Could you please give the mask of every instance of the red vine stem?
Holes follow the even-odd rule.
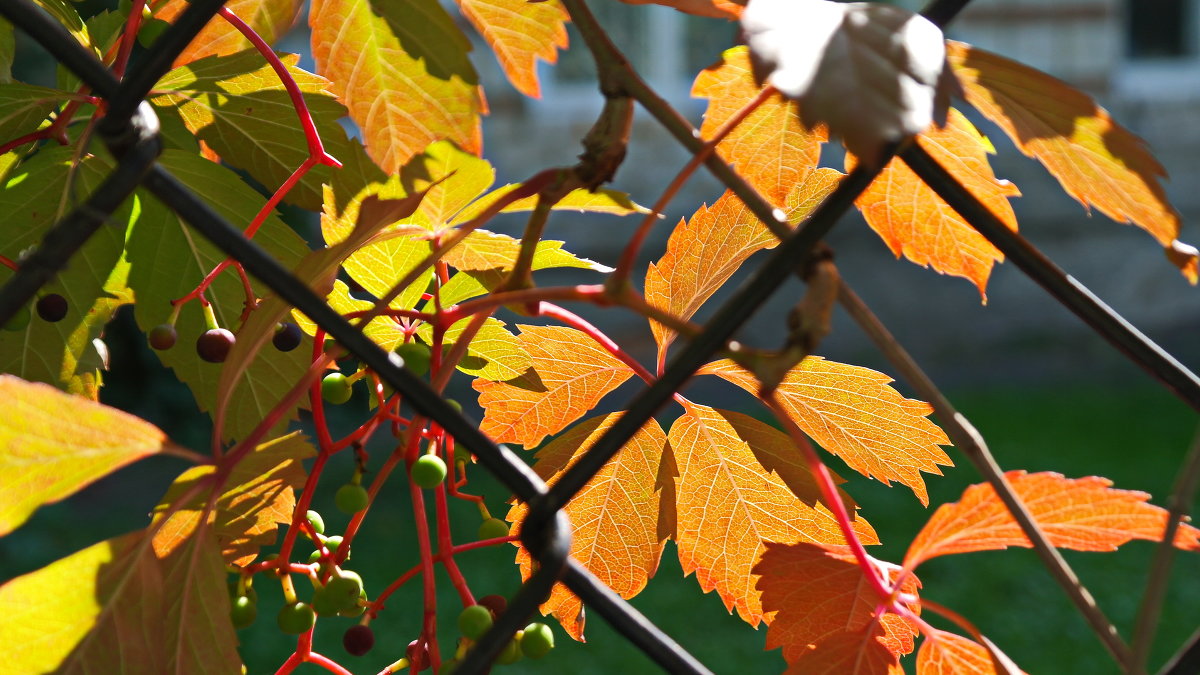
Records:
[[[19,267],[16,262],[4,255],[0,255],[0,264],[14,271],[18,271]],[[4,154],[1,151],[0,154]]]
[[[435,496],[438,536],[438,553],[454,551],[454,547],[451,535],[445,485],[444,484],[435,489]],[[447,572],[452,584],[459,594],[464,607],[475,604],[474,597],[452,554],[438,556]]]
[[[115,75],[118,79],[123,78],[127,64],[135,44],[138,32],[141,26],[142,14],[145,0],[133,0],[122,36],[120,47],[112,68]]]

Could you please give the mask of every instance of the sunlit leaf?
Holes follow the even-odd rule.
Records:
[[[89,35],[86,25],[79,13],[72,5],[65,0],[34,0],[35,4],[39,5],[61,25],[83,46],[87,48],[99,56],[99,51]]]
[[[917,675],[1005,675],[1005,671],[997,669],[993,661],[993,654],[988,648],[966,637],[932,628],[926,635],[917,656],[916,669]],[[1010,665],[1008,672],[1019,675],[1021,671]],[[1000,653],[999,657],[1005,659],[1009,665],[1008,657]]]
[[[458,369],[470,375],[492,381],[499,382],[518,378],[533,366],[533,361],[523,347],[522,340],[508,330],[502,321],[489,316],[471,341],[465,358],[459,362]],[[443,345],[456,344],[471,320],[465,319],[452,324],[443,334]],[[416,332],[428,343],[433,343],[433,327],[423,323]]]
[[[828,507],[822,503],[815,481],[799,460],[797,451],[788,436],[748,416],[689,403],[668,432],[678,472],[675,483],[677,524],[675,535],[680,563],[685,574],[695,573],[703,591],[717,590],[726,607],[754,626],[770,619],[770,610],[764,608],[756,585],[759,575],[753,571],[767,542],[841,544],[845,541]],[[854,519],[855,531],[864,543],[878,543],[873,530],[862,517]]]
[[[852,469],[888,484],[894,479],[911,488],[924,505],[929,502],[921,471],[941,474],[938,466],[953,464],[939,445],[950,445],[943,431],[927,419],[933,408],[923,402],[905,398],[888,385],[892,378],[870,369],[830,361],[811,355],[790,371],[778,386],[776,394],[790,418],[827,451],[840,456]],[[724,360],[708,364],[697,372],[719,376],[756,395],[760,384],[753,375],[731,361]]]
[[[521,247],[521,240],[485,230],[475,230],[442,257],[442,261],[459,270],[510,270],[516,261]],[[609,267],[584,258],[580,258],[563,249],[563,241],[541,240],[537,245],[534,256],[533,269],[572,267],[604,272],[612,271]]]
[[[564,510],[572,523],[571,555],[623,598],[632,598],[644,588],[657,569],[664,543],[658,534],[660,494],[656,479],[664,453],[668,451],[666,433],[651,419],[571,500]],[[537,453],[534,469],[550,486],[590,448],[621,416],[617,413],[594,418],[581,423],[548,444]],[[553,614],[574,639],[583,640],[582,602],[563,585],[558,584],[541,608],[543,614]],[[524,503],[516,503],[509,511],[507,519],[514,524],[511,534],[517,534],[528,509]],[[525,580],[532,574],[532,558],[522,546],[515,557]]]
[[[787,196],[795,186],[804,183],[817,166],[821,145],[828,138],[823,129],[806,132],[799,122],[797,105],[777,93],[737,126],[718,146],[718,152],[770,201],[778,207],[785,206]],[[744,45],[724,51],[721,63],[700,72],[692,88],[692,96],[709,99],[700,133],[709,140],[718,128],[758,95],[760,88],[753,75],[748,50]]]
[[[6,19],[0,18],[0,83],[5,84],[12,82],[11,68],[13,64],[15,56],[15,39],[12,24]]]
[[[967,101],[998,126],[1011,138],[1023,153],[1038,160],[1057,178],[1066,192],[1087,208],[1093,207],[1118,222],[1135,224],[1148,232],[1168,248],[1179,234],[1180,214],[1170,205],[1160,182],[1167,173],[1146,148],[1144,141],[1118,124],[1086,94],[1049,75],[1006,58],[952,40],[947,44],[948,58],[964,88]],[[1186,271],[1186,262],[1172,261]]]
[[[439,3],[405,0],[383,3],[352,0],[314,0],[308,17],[312,31],[312,49],[319,73],[330,79],[337,94],[362,132],[371,156],[387,174],[396,173],[408,160],[434,141],[448,138],[467,151],[477,155],[481,149],[480,115],[485,109],[476,73],[467,56],[471,45]]]
[[[43,120],[63,102],[72,96],[68,92],[16,82],[0,84],[0,138],[8,140],[36,131]]]
[[[472,385],[479,393],[479,403],[486,413],[479,428],[497,442],[511,442],[530,448],[536,447],[544,437],[558,432],[593,408],[602,398],[634,374],[627,365],[605,350],[583,332],[572,328],[521,325],[520,345],[531,359],[531,368],[521,376],[505,382],[474,381]]]
[[[614,215],[628,215],[634,213],[648,213],[648,209],[633,202],[626,193],[602,187],[592,191],[577,188],[566,195],[553,206],[554,211],[576,211],[582,213],[602,213]],[[463,223],[478,215],[487,207],[513,190],[520,187],[520,184],[509,184],[493,190],[482,196],[458,214],[452,221],[455,224]],[[523,212],[534,210],[538,200],[537,194],[527,197],[509,202],[501,209],[501,213]]]
[[[1111,551],[1133,539],[1155,541],[1162,537],[1167,518],[1167,510],[1147,503],[1150,495],[1144,492],[1114,489],[1110,480],[1099,477],[1069,479],[1052,472],[1028,474],[1023,471],[1013,471],[1006,474],[1015,492],[1053,546],[1083,551]],[[904,564],[911,569],[934,557],[951,554],[1000,549],[1015,546],[1029,548],[1031,544],[989,483],[968,486],[959,501],[940,506],[910,545]],[[1180,548],[1200,551],[1200,529],[1182,523],[1174,542]]]
[[[541,95],[537,75],[537,64],[539,59],[551,64],[557,62],[557,49],[566,49],[568,41],[565,22],[568,18],[565,10],[557,0],[550,0],[535,3],[524,0],[457,0],[460,9],[493,49],[505,74],[516,89],[527,96],[536,98]]]
[[[1003,262],[1004,255],[972,227],[915,174],[903,161],[897,158],[892,160],[856,202],[870,226],[876,231],[896,256],[903,255],[916,264],[933,268],[940,273],[963,277],[975,283],[983,297],[994,262]],[[945,129],[931,129],[920,136],[918,142],[968,190],[1005,224],[1015,231],[1018,223],[1008,198],[1019,196],[1020,192],[1011,182],[995,178],[987,159],[991,145],[960,112],[952,108]],[[848,157],[847,164],[852,167],[854,160]]]
[[[228,0],[224,6],[245,22],[269,44],[276,42],[294,25],[304,4],[304,0]],[[251,47],[249,41],[229,23],[220,17],[214,17],[176,60],[176,66],[188,63],[207,56],[231,54]],[[172,23],[188,5],[188,0],[169,0],[155,11],[155,17]]]

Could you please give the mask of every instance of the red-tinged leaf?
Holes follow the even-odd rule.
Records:
[[[1167,510],[1147,503],[1150,495],[1145,492],[1113,489],[1111,480],[1099,477],[1069,479],[1052,472],[1028,474],[1023,471],[1013,471],[1006,474],[1016,494],[1025,505],[1053,546],[1082,551],[1111,551],[1133,539],[1156,541],[1162,536],[1167,518]],[[1012,546],[1031,547],[1030,543],[989,483],[968,486],[959,501],[940,506],[910,545],[904,564],[909,570],[932,558],[944,555],[1002,549]],[[1175,546],[1189,550],[1200,550],[1200,529],[1182,523],[1175,539]]]
[[[648,4],[658,4],[674,8],[685,13],[708,17],[728,19],[734,19],[740,16],[746,3],[740,0],[621,0],[629,4],[639,5]]]
[[[766,649],[783,648],[784,659],[791,665],[823,643],[838,636],[843,631],[857,631],[881,622],[885,629],[878,640],[895,658],[913,651],[916,628],[894,614],[879,615],[874,611],[881,602],[846,546],[825,547],[804,543],[790,545],[770,543],[754,571],[761,576],[757,586],[762,593],[764,610],[775,614],[767,635]],[[921,585],[914,575],[908,574],[901,590],[915,596]]]
[[[229,620],[224,568],[212,534],[205,529],[167,557],[157,557],[143,530],[105,541],[0,585],[0,637],[7,645],[20,645],[6,655],[5,671],[16,673],[119,673],[135,675],[238,672],[241,664],[234,630]]]
[[[717,590],[728,610],[734,610],[752,626],[771,619],[769,610],[764,609],[756,583],[759,575],[753,571],[767,542],[841,544],[845,541],[828,507],[821,502],[819,491],[810,473],[800,464],[793,443],[785,434],[745,415],[688,403],[684,415],[674,423],[668,434],[678,473],[675,481],[676,541],[680,563],[685,574],[695,573],[703,591]],[[874,532],[862,517],[854,519],[856,532],[863,543],[878,543]]]
[[[96,480],[132,462],[171,447],[164,433],[153,425],[125,412],[59,390],[47,384],[31,383],[10,375],[0,375],[0,401],[4,402],[4,414],[0,416],[0,523],[0,536],[7,534],[22,524],[39,506],[63,499]]]
[[[903,255],[916,264],[932,268],[940,273],[963,277],[975,283],[986,301],[986,285],[994,263],[1003,261],[1004,255],[964,220],[899,159],[893,159],[856,202],[868,223],[880,236],[897,257]],[[1008,198],[1019,196],[1020,192],[1012,183],[995,177],[987,160],[987,154],[992,151],[990,144],[960,112],[951,108],[946,127],[927,131],[917,141],[1003,222],[1015,232],[1018,223]],[[853,159],[848,156],[847,164],[852,167]]]
[[[776,393],[790,418],[827,451],[839,456],[854,470],[888,484],[894,479],[911,488],[924,505],[929,502],[921,471],[942,474],[938,466],[953,464],[940,446],[950,444],[943,431],[926,418],[933,410],[924,402],[905,398],[888,385],[892,378],[870,369],[830,361],[811,355],[790,371],[778,386]],[[718,376],[756,395],[760,384],[752,374],[731,361],[724,360],[708,364],[698,372]]]
[[[480,113],[486,112],[476,73],[467,56],[471,45],[440,4],[410,0],[397,0],[385,3],[350,0],[314,0],[309,17],[312,34],[312,51],[320,73],[331,80],[336,93],[362,131],[370,156],[387,174],[396,174],[405,163],[435,141],[448,138],[475,155],[481,151]]]
[[[1020,675],[1022,671],[1016,668],[1008,657],[998,650],[989,642],[987,647],[965,637],[937,629],[927,633],[917,656],[916,675]],[[995,659],[1001,660],[1002,666],[998,668]]]
[[[294,491],[302,488],[306,477],[301,461],[315,454],[314,448],[298,431],[261,445],[236,464],[229,474],[221,493],[213,503],[212,529],[227,564],[243,566],[253,561],[261,547],[274,543],[278,526],[290,523],[295,505]],[[165,556],[189,537],[206,505],[210,501],[208,491],[203,490],[177,511],[155,537],[154,545],[160,556]],[[159,514],[169,507],[185,492],[199,483],[212,480],[217,471],[216,466],[208,465],[187,470],[175,480],[156,509]]]
[[[530,3],[526,0],[458,0],[458,6],[492,48],[505,74],[516,89],[527,96],[540,98],[540,90],[537,75],[537,63],[539,59],[551,64],[557,62],[557,49],[566,49],[568,41],[565,23],[568,19],[566,11],[557,0]]]
[[[718,151],[725,160],[733,164],[743,176],[777,207],[784,207],[788,193],[796,186],[802,184],[817,167],[821,145],[828,138],[823,129],[806,132],[800,123],[796,104],[777,93],[741,122],[718,146]],[[707,139],[712,137],[717,129],[758,95],[761,88],[754,79],[747,48],[739,45],[723,53],[722,62],[701,72],[696,79],[691,92],[693,97],[709,99],[701,130],[702,135]]]
[[[245,22],[269,43],[274,43],[294,25],[305,0],[228,0],[224,6]],[[231,54],[251,47],[249,41],[229,23],[222,18],[215,16],[174,62],[179,66],[206,56]],[[155,12],[155,17],[172,23],[189,4],[188,0],[170,0]]]
[[[657,531],[661,498],[656,479],[664,452],[669,452],[666,435],[654,420],[650,420],[586,485],[566,506],[565,511],[573,526],[571,555],[623,598],[629,599],[640,593],[657,569],[664,543]],[[621,415],[616,413],[587,420],[554,440],[537,453],[534,469],[550,486],[575,463]],[[583,641],[582,601],[559,583],[541,608],[542,614],[553,614],[572,638]],[[512,533],[517,534],[527,511],[526,504],[516,503],[506,517],[513,525]],[[522,546],[515,556],[523,579],[528,579],[532,572],[532,558]]]
[[[1086,208],[1093,207],[1118,222],[1135,224],[1150,233],[1165,247],[1170,247],[1180,231],[1179,213],[1169,203],[1160,181],[1167,173],[1147,149],[1144,141],[1113,121],[1107,112],[1086,94],[1038,70],[963,43],[947,41],[948,58],[965,91],[966,101],[999,126],[1024,154],[1038,160],[1058,179],[1064,190]],[[1187,274],[1187,263],[1175,262]]]
[[[885,632],[879,622],[872,622],[857,631],[843,630],[833,634],[790,663],[784,675],[895,675],[904,673],[894,653],[884,644]]]
[[[522,376],[505,382],[473,381],[472,386],[480,393],[479,404],[486,410],[480,429],[495,441],[516,443],[528,448],[536,447],[545,436],[557,433],[591,409],[606,395],[634,374],[630,368],[582,332],[571,328],[521,325],[520,346],[531,358],[532,367]]]
[[[775,246],[778,240],[731,192],[727,192],[710,207],[703,206],[687,221],[680,221],[668,240],[666,254],[648,267],[645,283],[645,295],[648,302],[683,319],[688,319],[734,274],[748,257],[757,251]],[[804,182],[795,186],[785,199],[787,216],[790,222],[800,222],[835,186],[842,173],[830,169],[820,169],[807,175]],[[651,328],[662,353],[676,337],[675,333],[652,321]]]

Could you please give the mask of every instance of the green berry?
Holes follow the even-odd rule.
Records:
[[[482,540],[506,537],[509,535],[509,529],[507,523],[503,520],[494,517],[483,521],[478,529],[478,539]]]
[[[368,599],[364,588],[359,594],[358,599],[355,604],[338,612],[339,616],[350,618],[354,618],[360,616],[364,613]]]
[[[454,450],[454,459],[455,463],[471,464],[471,455],[470,451],[460,444],[456,444]]]
[[[249,596],[242,596],[233,599],[231,606],[231,619],[235,628],[240,629],[247,627],[253,623],[257,614],[257,609],[256,604]]]
[[[519,643],[514,639],[507,644],[497,656],[495,662],[502,665],[507,665],[520,661],[523,655]]]
[[[463,410],[462,405],[457,401],[453,399],[445,399],[446,403],[457,412],[461,414]]]
[[[343,570],[328,580],[322,591],[337,602],[338,611],[349,608],[355,605],[360,595],[364,590],[362,579],[358,574],[352,571]]]
[[[3,330],[16,332],[24,330],[30,322],[32,314],[28,306],[21,306],[3,327]]]
[[[345,484],[339,488],[335,495],[335,504],[338,509],[344,513],[352,515],[366,508],[369,502],[369,496],[367,490],[360,485],[354,484]]]
[[[297,635],[305,632],[312,628],[315,622],[315,612],[311,606],[302,602],[296,602],[282,607],[277,617],[277,622],[280,630],[286,634]]]
[[[485,606],[477,604],[466,607],[460,614],[457,620],[457,624],[462,635],[473,640],[479,639],[493,625],[493,617],[491,611]]]
[[[525,655],[533,659],[539,659],[546,655],[554,646],[554,636],[552,630],[546,623],[534,622],[525,627],[520,639],[520,648]]]
[[[345,649],[349,654],[357,656],[362,656],[371,650],[375,642],[375,638],[372,629],[368,626],[359,624],[349,627],[343,635],[343,645]]]
[[[394,351],[403,361],[406,368],[413,374],[420,377],[426,374],[429,370],[431,359],[431,351],[429,347],[417,342],[407,342],[396,347]]]
[[[420,457],[413,465],[410,471],[411,480],[420,488],[434,488],[443,482],[447,473],[447,468],[443,460],[436,455],[426,454]]]
[[[258,599],[256,590],[252,586],[247,586],[243,592],[239,591],[239,578],[235,578],[228,580],[227,587],[231,601],[241,597],[248,597],[252,602],[256,603]]]
[[[352,393],[352,384],[345,375],[339,372],[328,374],[322,381],[321,389],[323,399],[327,402],[337,405],[346,403],[351,397]]]
[[[342,545],[343,537],[339,535],[337,536],[327,537],[322,540],[324,544],[331,554],[336,554]],[[346,552],[345,559],[349,560],[350,556],[350,552],[349,548]]]
[[[309,564],[318,562],[321,557],[321,552],[319,549],[312,552],[311,551],[308,561]]]
[[[323,534],[325,529],[322,516],[317,512],[313,510],[308,510],[306,514],[306,518],[309,524],[310,524],[317,535]]]

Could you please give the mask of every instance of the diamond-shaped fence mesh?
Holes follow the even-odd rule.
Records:
[[[564,584],[595,612],[670,673],[709,673],[703,665],[570,557],[570,525],[561,509],[669,399],[802,264],[827,233],[879,171],[862,165],[850,173],[801,226],[796,228],[679,353],[655,382],[637,395],[620,418],[551,489],[505,446],[497,445],[441,398],[429,385],[408,372],[279,263],[156,161],[161,148],[157,118],[145,98],[176,58],[223,6],[226,0],[194,0],[121,80],[31,0],[2,0],[0,13],[40,44],[103,99],[106,112],[96,130],[118,161],[115,169],[87,199],[54,226],[0,291],[0,326],[35,296],[140,185],[146,188],[196,230],[290,304],[304,313],[408,401],[417,412],[431,418],[531,508],[521,530],[522,542],[537,562],[537,570],[455,672],[481,673],[535,611],[557,581]],[[915,143],[891,148],[945,200],[1027,274],[1113,344],[1196,409],[1200,410],[1200,380],[1004,225]],[[940,26],[948,22],[967,4],[967,0],[934,0],[923,13]],[[744,201],[756,212],[772,213],[767,202],[752,195]]]

